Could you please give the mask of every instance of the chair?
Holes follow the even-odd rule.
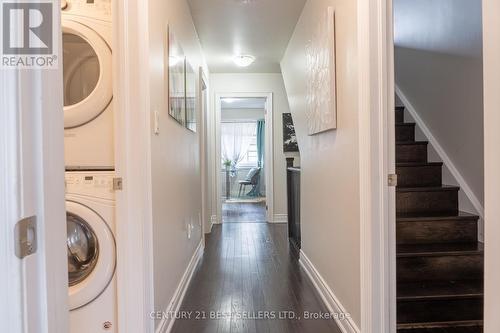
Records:
[[[248,173],[245,179],[246,180],[244,180],[239,181],[240,188],[239,186],[239,192],[238,197],[241,197],[242,190],[242,188],[244,193],[247,185],[249,185],[256,186],[258,182],[260,174],[261,168],[259,167],[255,167],[257,168],[252,168]]]

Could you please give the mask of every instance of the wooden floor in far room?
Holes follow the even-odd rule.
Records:
[[[240,202],[227,202],[222,204],[222,218],[224,223],[259,223],[266,222],[267,219],[266,214],[266,201],[252,202],[246,202],[242,201]]]
[[[306,274],[301,268],[295,255],[293,255],[288,245],[286,224],[272,225],[265,223],[228,223],[213,226],[212,233],[208,235],[204,254],[195,272],[190,286],[186,293],[180,312],[193,315],[191,319],[176,319],[172,332],[178,333],[225,332],[286,333],[298,332],[303,333],[341,333],[334,320],[304,320],[304,312],[320,314],[328,312]],[[288,315],[288,319],[265,319],[265,315],[278,317]],[[219,319],[210,319],[209,316],[219,316]],[[253,318],[244,319],[245,315]],[[289,319],[293,315],[297,319]],[[195,319],[196,314],[201,318]]]

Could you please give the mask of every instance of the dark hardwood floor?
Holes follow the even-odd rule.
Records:
[[[222,208],[222,215],[224,223],[257,223],[266,222],[266,204],[264,200],[260,202],[231,202],[223,203]]]
[[[211,234],[207,235],[206,248],[202,259],[198,265],[180,310],[182,314],[190,314],[192,319],[176,319],[172,332],[180,333],[195,332],[252,332],[261,333],[266,332],[337,333],[341,332],[333,320],[319,319],[304,319],[304,312],[317,313],[328,313],[305,273],[299,266],[298,260],[289,247],[286,225],[270,225],[266,223],[229,223],[214,226]],[[280,319],[281,315],[289,318]],[[219,315],[218,319],[210,318]]]

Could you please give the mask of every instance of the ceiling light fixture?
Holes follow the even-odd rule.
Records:
[[[247,67],[251,65],[255,60],[255,57],[251,55],[237,55],[233,57],[233,60],[236,65],[240,67]]]

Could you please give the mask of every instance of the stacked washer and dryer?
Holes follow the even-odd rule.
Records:
[[[65,151],[66,181],[67,237],[70,320],[70,333],[81,333],[116,332],[116,284],[115,201],[113,186],[114,174],[114,138],[112,58],[111,37],[112,33],[110,0],[63,0],[62,16],[63,48]]]

